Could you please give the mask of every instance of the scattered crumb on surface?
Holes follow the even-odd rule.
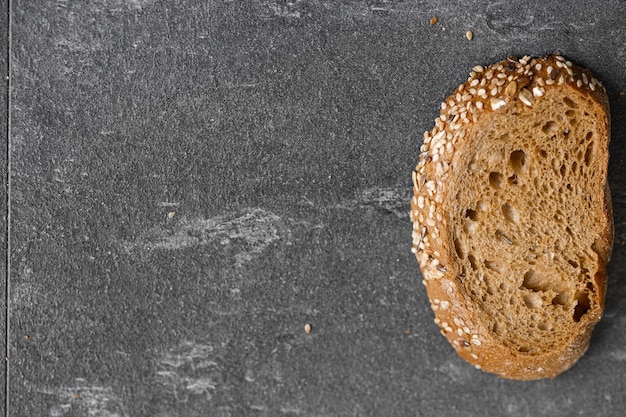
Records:
[[[438,18],[434,16],[432,17],[431,18],[429,22],[430,26],[432,26],[436,24],[438,20]]]
[[[407,329],[404,331],[405,335],[410,335],[411,333],[410,329]]]
[[[473,32],[471,31],[467,31],[466,33],[466,37],[470,42],[473,38]]]
[[[172,219],[175,215],[176,213],[175,211],[171,211],[170,213],[169,211],[167,215],[168,219]]]
[[[312,330],[312,328],[311,324],[307,323],[306,323],[304,327],[305,332],[306,334],[310,334]]]

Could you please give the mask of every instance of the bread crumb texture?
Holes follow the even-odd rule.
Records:
[[[511,58],[487,67],[475,66],[468,79],[443,103],[433,130],[425,133],[419,163],[413,173],[414,196],[411,202],[411,216],[413,223],[413,250],[419,263],[437,324],[460,355],[479,369],[513,379],[537,379],[554,377],[572,366],[587,349],[592,329],[602,315],[607,278],[606,269],[613,237],[610,195],[607,184],[608,146],[610,138],[608,99],[601,83],[588,71],[559,56]]]

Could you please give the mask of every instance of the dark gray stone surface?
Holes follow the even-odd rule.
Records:
[[[618,93],[626,88],[626,5],[620,0],[564,5],[554,0],[497,2],[264,0],[246,1],[66,0],[13,3],[12,220],[10,415],[19,416],[457,416],[621,416],[626,405],[626,285],[624,281],[626,225],[626,99]],[[614,199],[616,235],[605,318],[596,330],[590,350],[574,368],[553,381],[511,382],[480,372],[460,360],[435,327],[415,259],[410,252],[410,172],[415,165],[423,131],[431,128],[441,100],[478,64],[488,64],[511,54],[537,54],[556,51],[593,70],[608,88],[613,112],[610,178]],[[465,38],[466,30],[474,31],[473,42]]]
[[[6,344],[7,328],[6,323],[7,295],[6,286],[7,270],[6,261],[7,257],[6,244],[7,228],[6,215],[7,211],[6,204],[7,199],[6,188],[7,171],[8,117],[8,44],[8,1],[0,0],[0,86],[0,136],[0,257],[0,326],[3,330],[0,334],[0,356],[6,356]],[[5,415],[6,397],[6,366],[0,366],[0,415]]]

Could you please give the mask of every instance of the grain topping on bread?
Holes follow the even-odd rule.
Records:
[[[425,133],[419,163],[413,173],[414,196],[411,202],[411,216],[413,223],[413,250],[417,257],[437,323],[442,333],[462,357],[479,368],[512,379],[535,379],[553,377],[572,366],[588,347],[592,329],[602,315],[606,285],[606,268],[612,244],[613,227],[607,173],[610,133],[608,100],[603,86],[591,73],[556,54],[533,59],[512,57],[488,67],[474,66],[468,80],[443,102],[433,130]]]

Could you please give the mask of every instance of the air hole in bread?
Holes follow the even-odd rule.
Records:
[[[546,150],[542,149],[539,150],[539,155],[543,158],[547,158],[548,154]]]
[[[552,299],[551,304],[556,305],[565,306],[566,305],[569,299],[569,293],[565,291],[561,292],[560,292]]]
[[[533,309],[537,309],[541,308],[543,304],[541,296],[537,293],[529,293],[531,294],[526,294],[524,297],[524,302],[526,306]]]
[[[504,176],[500,173],[496,172],[491,172],[489,175],[489,182],[492,188],[498,189],[502,188],[502,184],[504,180]]]
[[[532,269],[529,269],[525,274],[523,280],[522,286],[525,288],[535,292],[542,291],[546,291],[550,286],[550,281],[539,273]]]
[[[566,168],[564,164],[562,164],[559,170],[561,176],[564,177],[566,173]]]
[[[551,330],[552,327],[550,323],[548,323],[540,322],[537,326],[538,329],[543,331],[547,331]]]
[[[521,353],[527,353],[531,351],[532,349],[530,347],[522,346],[523,347],[519,347],[518,351]]]
[[[565,112],[566,116],[567,116],[571,118],[575,116],[576,112],[573,110],[568,110]]]
[[[563,100],[566,105],[571,108],[577,108],[578,106],[573,100],[568,97],[564,97]]]
[[[593,158],[593,154],[594,142],[591,142],[587,147],[584,157],[584,162],[588,167],[591,163]]]
[[[579,322],[584,315],[588,312],[591,306],[589,298],[586,292],[580,292],[576,296],[577,303],[574,310],[573,318],[575,322]]]
[[[527,168],[527,157],[526,153],[522,150],[516,150],[511,153],[510,158],[511,167],[512,167],[516,174],[521,174],[525,172]]]
[[[477,221],[479,219],[479,215],[477,211],[470,209],[466,209],[465,214],[466,217],[473,221]]]
[[[515,173],[508,178],[508,180],[509,184],[514,185],[518,185],[518,177]]]
[[[520,218],[518,210],[514,207],[508,203],[505,203],[502,207],[502,211],[506,220],[509,222],[514,223],[519,223]]]
[[[476,259],[474,255],[473,254],[469,254],[468,257],[468,259],[470,263],[471,268],[475,271],[478,269],[478,264]]]
[[[486,268],[496,272],[500,272],[501,270],[501,269],[500,265],[497,263],[498,262],[485,260],[484,263],[484,264]]]
[[[460,259],[464,259],[465,257],[465,250],[464,250],[462,242],[457,239],[454,239],[454,244],[457,255]]]
[[[542,128],[542,132],[549,136],[555,135],[558,129],[557,123],[554,121],[549,121],[543,125]]]

